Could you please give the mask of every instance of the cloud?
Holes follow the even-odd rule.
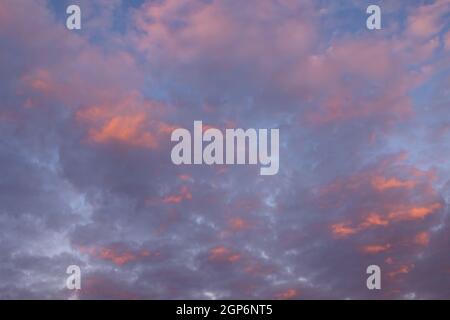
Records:
[[[104,260],[110,261],[119,266],[123,266],[124,265],[135,261],[139,259],[148,257],[151,255],[150,251],[145,249],[141,249],[140,251],[128,250],[125,248],[121,248],[121,245],[114,245],[107,247],[84,247],[82,246],[77,249],[82,253],[87,254],[93,257]]]
[[[0,297],[6,299],[22,298],[137,299],[210,299],[409,298],[448,298],[448,211],[450,171],[447,152],[448,74],[446,15],[449,9],[448,1],[403,1],[381,5],[386,12],[381,32],[365,30],[365,6],[359,2],[290,1],[146,1],[133,5],[124,1],[79,1],[85,18],[81,32],[66,31],[64,2],[3,0],[0,5],[0,35],[3,49],[0,53],[0,165],[4,169],[0,181]],[[170,160],[170,132],[177,127],[190,128],[195,119],[216,128],[280,128],[280,172],[273,177],[261,177],[252,166],[174,166]],[[82,290],[75,294],[64,288],[67,265],[78,264],[82,270]],[[365,268],[376,263],[382,268],[383,291],[367,291]]]
[[[418,37],[424,38],[429,37],[439,32],[442,28],[444,24],[445,16],[446,12],[450,3],[448,0],[440,0],[433,3],[419,7],[414,13],[409,16],[408,21],[408,32],[412,35]]]

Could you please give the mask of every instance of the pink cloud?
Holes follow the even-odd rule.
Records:
[[[408,17],[408,33],[415,37],[426,38],[431,36],[437,33],[444,26],[445,20],[445,14],[448,14],[450,6],[450,0],[438,0],[433,3],[419,7]]]
[[[225,67],[232,61],[241,61],[256,62],[263,68],[262,62],[269,64],[271,59],[282,56],[291,55],[294,51],[298,54],[310,48],[316,32],[313,24],[307,22],[311,19],[305,14],[312,11],[312,6],[307,2],[283,1],[278,4],[265,0],[240,5],[240,11],[233,10],[232,5],[225,2],[192,2],[188,3],[171,0],[160,3],[148,3],[135,15],[135,23],[138,29],[144,32],[144,36],[136,36],[135,40],[139,48],[150,53],[157,54],[159,59],[184,64],[206,59],[217,62],[219,66]],[[303,13],[306,19],[296,19],[286,16],[283,21],[277,20],[273,13],[279,10],[292,10]],[[260,28],[264,25],[270,24],[273,28]]]
[[[353,216],[346,215],[343,219],[330,225],[330,231],[336,238],[346,238],[374,228],[387,228],[402,222],[421,221],[431,215],[438,213],[443,207],[438,193],[433,186],[435,176],[433,171],[422,171],[412,166],[401,164],[401,159],[390,159],[391,163],[384,161],[380,162],[374,167],[357,173],[345,179],[333,182],[323,187],[320,192],[321,205],[324,209],[328,208],[328,203],[332,204],[334,208],[344,206],[348,201],[352,201],[354,205],[352,211]],[[395,167],[395,173],[399,174],[410,177],[406,179],[391,175],[391,167]],[[359,197],[366,200],[361,206],[357,206]]]
[[[218,246],[209,250],[209,254],[208,258],[210,261],[223,262],[233,263],[237,262],[241,259],[241,255],[238,253],[234,252],[230,249],[226,247],[222,246]]]
[[[172,194],[168,195],[164,197],[162,201],[167,204],[177,204],[183,201],[188,200],[192,200],[192,194],[189,190],[187,186],[182,186],[179,192],[180,193]]]
[[[369,245],[363,246],[361,250],[365,253],[371,254],[375,254],[387,251],[388,250],[392,247],[390,244],[383,245],[377,244],[372,244],[374,245]]]
[[[140,93],[135,91],[130,94],[115,102],[111,103],[103,103],[80,108],[76,115],[77,120],[81,123],[87,126],[88,136],[89,141],[96,143],[102,143],[119,142],[128,145],[154,149],[159,146],[159,142],[165,138],[170,134],[172,126],[158,119],[162,109],[161,104],[144,99]]]
[[[286,290],[282,292],[281,292],[276,295],[276,298],[282,300],[287,300],[296,298],[299,294],[297,290],[295,289],[291,288]]]
[[[122,266],[140,259],[149,257],[151,254],[149,250],[143,249],[138,251],[132,250],[121,249],[115,245],[110,246],[79,246],[78,249],[81,253],[86,254],[92,257],[103,260],[110,261],[118,266]]]

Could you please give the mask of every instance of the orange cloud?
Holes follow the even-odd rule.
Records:
[[[248,226],[247,222],[244,219],[240,218],[232,218],[229,223],[232,229],[232,230],[237,231],[243,230],[247,228]]]
[[[156,119],[155,117],[150,117],[150,113],[158,114],[161,107],[159,104],[145,99],[137,91],[133,91],[114,103],[107,102],[82,108],[77,112],[76,116],[77,120],[89,127],[88,132],[88,139],[92,142],[104,144],[104,143],[117,142],[129,145],[153,149],[158,147],[159,143],[163,135],[169,135],[174,127]]]
[[[426,231],[418,233],[415,237],[414,240],[415,243],[421,246],[425,246],[428,245],[429,241],[430,241],[428,232],[424,232]]]
[[[442,207],[442,203],[433,203],[427,206],[415,206],[403,208],[390,212],[388,215],[389,218],[397,221],[406,220],[412,220],[423,219],[434,212]]]
[[[373,226],[385,226],[389,224],[389,220],[385,219],[378,214],[374,213],[370,213],[366,218],[361,224],[360,227],[365,228],[367,228]]]
[[[331,226],[331,227],[333,234],[334,234],[339,237],[346,237],[355,233],[358,232],[358,229],[352,228],[348,226],[347,226],[343,223],[338,223]]]
[[[374,213],[369,214],[362,222],[354,227],[352,227],[350,223],[338,223],[331,225],[331,232],[337,237],[343,238],[358,233],[371,227],[380,226],[387,226],[393,222],[417,220],[423,219],[443,207],[441,203],[434,203],[427,206],[400,206],[400,208],[392,211],[384,217],[378,214]]]
[[[391,247],[390,243],[385,245],[371,245],[363,246],[361,250],[365,253],[371,254],[375,254],[389,250]]]
[[[188,181],[192,180],[192,177],[190,175],[186,174],[181,174],[177,176],[179,177],[178,178],[182,181]]]
[[[98,259],[110,261],[119,266],[122,266],[129,263],[137,260],[141,258],[150,256],[150,251],[144,249],[138,252],[123,250],[119,250],[116,246],[104,247],[87,247],[81,246],[77,249],[82,253],[87,254]]]
[[[292,299],[298,296],[298,291],[295,289],[290,288],[292,289],[288,289],[285,291],[281,292],[276,295],[276,298],[281,300],[285,300]]]
[[[29,83],[30,87],[35,90],[38,91],[45,93],[50,93],[56,86],[48,69],[39,69],[34,72],[34,73],[29,75],[24,78],[25,81]]]
[[[397,269],[393,271],[388,273],[387,275],[389,278],[393,278],[399,275],[404,274],[408,274],[414,266],[415,265],[402,265]]]
[[[59,81],[55,74],[52,70],[45,68],[39,68],[28,73],[21,78],[22,82],[25,87],[21,87],[17,92],[22,95],[26,92],[32,91],[34,93],[38,93],[42,98],[53,99],[60,101],[68,102],[73,95],[73,89],[67,83]],[[33,96],[34,99],[28,98],[27,105],[29,107],[36,106],[37,102],[42,103],[41,101]]]
[[[151,148],[155,148],[157,145],[156,137],[148,132],[141,132],[146,118],[145,114],[137,114],[132,116],[115,116],[99,130],[95,129],[90,130],[89,135],[92,140],[98,143],[103,143],[113,141],[118,141],[133,145]]]
[[[165,197],[164,197],[162,201],[165,203],[172,204],[176,204],[181,202],[185,200],[190,200],[192,199],[192,195],[187,186],[182,186],[179,193],[174,195],[169,195]]]
[[[209,251],[209,255],[208,259],[211,261],[224,261],[232,263],[239,261],[241,258],[240,254],[234,253],[229,249],[225,247],[221,246],[213,248]]]
[[[437,212],[443,207],[439,194],[435,189],[433,183],[436,179],[436,172],[432,170],[428,171],[423,171],[411,166],[403,164],[405,158],[403,154],[401,157],[388,158],[372,167],[354,174],[345,179],[341,178],[322,187],[318,193],[319,206],[324,209],[334,209],[343,208],[351,203],[350,210],[354,218],[343,217],[344,221],[339,221],[331,223],[331,232],[335,237],[344,238],[359,233],[370,228],[381,227],[387,227],[403,221],[414,221],[421,220]],[[401,179],[393,176],[393,171],[399,176],[408,176],[408,179]],[[364,198],[364,202],[357,201]]]
[[[128,252],[118,253],[109,248],[103,248],[99,250],[98,257],[105,260],[109,260],[113,262],[117,265],[121,266],[137,259],[137,256],[130,252]]]
[[[375,176],[372,180],[372,186],[377,190],[381,191],[389,189],[398,188],[402,188],[411,189],[415,187],[417,182],[413,181],[402,181],[398,179],[394,178],[376,177]]]

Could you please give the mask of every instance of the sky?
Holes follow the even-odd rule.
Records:
[[[1,0],[0,13],[0,299],[450,299],[450,0],[378,0],[268,0],[230,1],[207,0]],[[206,165],[174,165],[171,160],[171,132],[178,127],[192,129],[195,119],[212,128],[280,128],[279,174],[261,177],[258,166]],[[65,8],[72,3],[81,6],[82,30],[67,30]],[[382,30],[366,29],[366,7],[372,3],[381,6]],[[66,289],[66,268],[77,264],[81,270],[81,290]],[[381,270],[382,290],[368,290],[366,267],[377,264]]]

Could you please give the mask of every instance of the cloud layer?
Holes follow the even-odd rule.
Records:
[[[382,31],[367,31],[365,7],[379,1],[236,1],[196,0],[120,1],[70,1],[82,6],[83,30],[71,32],[65,28],[65,8],[69,1],[24,1],[2,0],[0,4],[0,202],[0,298],[87,299],[203,299],[232,298],[285,299],[338,298],[450,298],[449,214],[450,188],[449,132],[450,126],[450,58],[449,0],[379,2],[383,12]],[[193,120],[202,120],[205,126],[220,128],[280,128],[280,172],[274,176],[260,176],[255,166],[174,166],[170,159],[170,134],[175,127],[192,128]],[[65,289],[66,268],[74,263],[82,269],[82,290],[74,292]],[[382,268],[382,291],[366,290],[366,267],[376,263]]]

